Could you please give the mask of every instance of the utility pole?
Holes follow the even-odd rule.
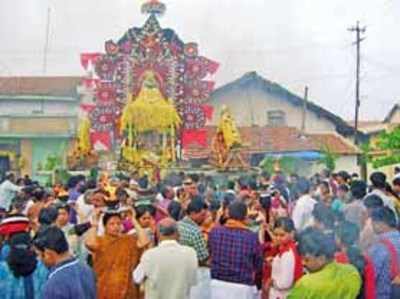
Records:
[[[354,127],[355,131],[354,140],[356,146],[359,142],[358,137],[358,126],[359,118],[360,96],[360,45],[361,43],[365,38],[361,36],[366,31],[366,27],[360,27],[359,21],[357,21],[356,27],[352,27],[348,29],[351,32],[356,32],[356,41],[353,43],[356,44],[357,53],[356,70],[356,93],[355,114],[355,122]]]
[[[302,116],[301,133],[302,131],[303,136],[305,135],[306,125],[306,115],[308,100],[308,86],[305,86],[304,95],[303,103]]]
[[[43,63],[43,75],[46,75],[47,69],[47,58],[49,43],[50,25],[50,18],[51,10],[49,6],[47,13],[46,33],[45,40],[44,50]]]

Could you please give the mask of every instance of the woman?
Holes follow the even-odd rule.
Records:
[[[270,299],[285,299],[297,280],[300,279],[303,274],[302,260],[297,250],[297,246],[295,240],[295,229],[293,221],[287,217],[283,217],[276,220],[273,231],[275,243],[278,248],[278,253],[272,258],[272,267],[269,296]]]
[[[134,212],[132,210],[132,219],[137,233],[133,235],[122,235],[122,221],[120,213],[105,213],[102,220],[105,230],[105,236],[97,236],[97,232],[98,220],[100,215],[99,210],[96,210],[96,216],[93,220],[93,226],[89,232],[86,242],[86,246],[93,254],[93,267],[97,277],[97,291],[98,299],[139,299],[139,289],[132,281],[132,272],[138,264],[144,247],[149,244],[146,234],[136,219]]]
[[[6,261],[0,262],[0,298],[5,299],[34,299],[42,297],[42,288],[48,276],[48,271],[44,265],[38,260],[31,246],[31,239],[28,233],[19,233],[12,236],[9,243],[10,245],[10,251]]]
[[[339,225],[336,230],[336,240],[339,251],[336,253],[335,258],[336,262],[346,264],[351,264],[355,266],[359,272],[363,282],[361,290],[358,299],[373,299],[376,297],[375,276],[374,266],[368,257],[363,255],[357,244],[359,240],[359,229],[357,225],[351,222],[345,221]]]
[[[140,205],[135,208],[136,219],[141,227],[145,232],[150,243],[149,245],[155,245],[155,234],[156,230],[155,219],[156,210],[153,206],[149,205]],[[124,220],[124,228],[129,228],[128,234],[135,234],[137,233],[135,225],[131,219]]]

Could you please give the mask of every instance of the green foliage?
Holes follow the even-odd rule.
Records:
[[[52,171],[62,166],[62,159],[60,156],[53,154],[51,154],[47,156],[44,168],[44,170],[48,171]]]
[[[377,142],[377,149],[387,153],[382,157],[378,157],[371,160],[372,164],[375,169],[380,167],[392,165],[400,163],[400,126],[399,127],[390,132],[384,132],[379,135]]]
[[[319,164],[324,164],[327,169],[331,171],[334,171],[336,167],[336,162],[339,156],[331,151],[326,145],[325,147],[323,147],[321,151],[322,155],[322,157],[319,162]]]

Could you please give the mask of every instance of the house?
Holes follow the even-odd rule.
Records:
[[[225,105],[229,108],[239,127],[249,126],[290,127],[296,128],[302,130],[303,111],[305,110],[305,127],[304,129],[306,133],[318,133],[335,132],[347,137],[352,135],[354,131],[352,127],[338,116],[310,101],[305,104],[304,99],[292,93],[278,84],[263,78],[255,72],[250,72],[238,79],[215,90],[209,99],[214,108],[214,115],[210,125],[217,125],[221,109]]]
[[[78,107],[80,102],[77,87],[82,79],[78,77],[0,77],[0,172],[11,170],[19,171],[23,175],[27,174],[36,178],[39,169],[45,166],[48,155],[63,156],[76,132]]]
[[[228,107],[235,120],[246,146],[244,150],[249,157],[251,163],[254,167],[265,157],[295,157],[304,162],[304,166],[299,171],[306,175],[312,174],[325,166],[318,163],[326,150],[337,155],[336,170],[345,170],[358,173],[359,169],[357,157],[361,152],[352,142],[350,138],[354,133],[354,128],[338,116],[312,102],[308,102],[279,85],[263,78],[254,72],[249,72],[242,77],[215,90],[210,99],[210,103],[214,108],[214,115],[207,128],[208,144],[211,144],[211,135],[215,134],[215,127],[218,123],[221,110],[224,106]],[[201,150],[196,146],[186,149],[186,157],[191,158],[204,159],[210,155],[209,148]]]

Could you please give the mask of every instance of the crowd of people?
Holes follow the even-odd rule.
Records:
[[[58,183],[47,189],[28,177],[18,178],[11,172],[0,185],[0,298],[9,299],[140,299],[342,299],[400,299],[400,237],[399,228],[400,194],[400,174],[389,182],[384,173],[373,172],[367,182],[344,171],[333,173],[325,170],[309,178],[266,172],[243,174],[217,183],[214,177],[196,173],[172,173],[156,185],[150,184],[148,178],[137,173],[115,177],[103,174],[98,178],[73,176],[64,184]]]

